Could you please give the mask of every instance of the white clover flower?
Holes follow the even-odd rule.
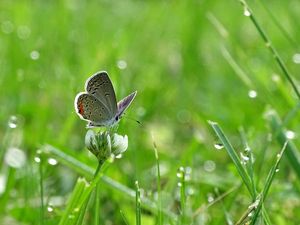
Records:
[[[126,135],[124,136],[114,133],[112,137],[112,153],[116,156],[120,155],[121,154],[127,150],[128,146],[128,136]]]

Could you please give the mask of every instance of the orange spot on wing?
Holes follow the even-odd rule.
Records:
[[[80,115],[83,115],[84,113],[84,109],[83,104],[84,103],[80,102],[78,104],[78,111]]]

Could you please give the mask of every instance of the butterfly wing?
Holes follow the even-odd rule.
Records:
[[[106,126],[111,120],[114,116],[105,106],[105,105],[94,96],[87,93],[80,92],[76,97],[75,100],[75,108],[76,112],[80,117],[82,119],[88,121],[95,126]]]
[[[132,93],[118,102],[118,109],[117,116],[118,118],[121,117],[124,112],[129,106],[134,99],[137,93],[137,91],[136,91]]]
[[[117,103],[115,94],[113,86],[111,81],[106,71],[100,71],[95,74],[86,81],[86,85],[85,87],[87,92],[91,95],[98,99],[106,109],[107,110],[109,111],[111,115],[116,115],[117,111]]]

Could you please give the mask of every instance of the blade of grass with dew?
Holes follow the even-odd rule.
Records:
[[[74,211],[73,213],[72,210],[77,203],[81,194],[84,190],[86,188],[87,184],[86,180],[83,178],[78,178],[76,184],[72,193],[67,203],[67,206],[60,220],[59,225],[65,225],[70,224],[70,221],[75,219],[75,215],[73,215]]]
[[[258,2],[262,5],[264,9],[268,14],[273,22],[285,37],[289,42],[292,47],[298,50],[299,50],[299,48],[298,44],[291,36],[288,32],[280,23],[276,18],[271,11],[268,6],[267,6],[265,1],[259,0]]]
[[[136,225],[141,225],[141,205],[140,190],[138,183],[138,181],[135,182],[136,192]]]
[[[162,206],[161,186],[160,168],[159,159],[156,143],[155,144],[153,136],[152,134],[153,145],[155,156],[156,161],[157,175],[157,184],[158,202],[158,217],[159,225],[163,225],[163,221]]]
[[[278,172],[278,168],[283,155],[286,149],[287,145],[288,142],[286,141],[283,146],[281,151],[280,152],[276,157],[277,157],[277,159],[274,166],[271,169],[267,177],[266,184],[265,182],[264,188],[261,195],[258,206],[257,207],[255,210],[255,212],[251,222],[250,225],[254,225],[258,217],[264,202],[264,201],[266,198],[271,185],[274,179],[275,173]]]
[[[249,175],[252,186],[252,189],[254,192],[256,198],[256,187],[254,179],[253,164],[254,164],[253,159],[253,154],[251,149],[248,143],[245,132],[242,126],[239,130],[244,147],[245,151],[244,149],[245,154],[248,154],[244,157],[248,157],[248,160],[245,165],[248,175]]]
[[[43,186],[44,186],[43,182],[44,178],[43,173],[43,159],[41,156],[40,161],[38,165],[39,169],[39,178],[40,194],[40,224],[43,225],[45,220],[44,219],[44,190]]]
[[[45,154],[56,159],[61,163],[66,166],[72,169],[88,179],[93,179],[94,169],[81,162],[70,155],[67,154],[63,151],[48,144],[45,145],[41,147],[42,152]],[[123,195],[129,197],[133,202],[135,199],[135,191],[106,176],[102,175],[101,180],[106,184],[118,191],[122,193]],[[157,204],[145,197],[142,197],[142,205],[144,208],[149,210],[153,212],[153,213],[157,213]],[[162,213],[166,216],[171,219],[176,218],[176,215],[172,212],[165,208],[163,208]]]
[[[211,126],[222,143],[225,148],[225,149],[232,160],[236,168],[248,190],[251,196],[253,201],[255,200],[255,192],[252,188],[251,180],[248,175],[243,166],[236,152],[235,151],[227,138],[217,123],[212,121],[208,121]]]
[[[122,210],[120,210],[120,213],[125,224],[125,225],[129,225],[129,224]]]
[[[292,141],[289,141],[286,148],[286,156],[288,159],[291,166],[295,172],[299,179],[300,177],[300,160],[299,151]],[[278,142],[282,145],[286,142],[286,136],[283,130],[282,124],[278,116],[275,111],[273,111],[269,113],[269,115],[268,119],[270,120],[270,124],[273,131],[275,135],[274,135]]]
[[[263,29],[260,25],[253,13],[253,12],[245,0],[239,0],[239,2],[243,5],[244,9],[244,14],[248,16],[250,16],[249,17],[265,43],[266,47],[269,49],[276,61],[283,73],[286,78],[292,87],[295,93],[300,100],[300,93],[295,82],[294,82],[292,77],[285,64],[274,47],[273,46],[270,40],[267,35]]]
[[[204,207],[202,206],[195,210],[194,214],[193,212],[193,217],[195,217],[199,215],[201,213],[205,211],[211,207],[213,205],[217,203],[223,199],[227,196],[241,187],[242,183],[240,183],[231,188],[227,191],[222,194],[215,199],[213,200],[215,201],[210,202],[205,206]]]

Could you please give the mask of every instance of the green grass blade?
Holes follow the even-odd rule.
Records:
[[[50,145],[46,144],[46,145],[42,146],[41,151],[42,149],[43,153],[58,160],[59,162],[68,167],[72,169],[88,179],[92,179],[94,174],[95,169],[92,168],[81,162],[70,155],[67,154],[63,151]],[[101,178],[102,182],[103,182],[111,187],[116,190],[122,193],[123,195],[129,197],[133,202],[135,199],[135,191],[110,178],[106,176],[102,175]],[[157,213],[157,204],[145,197],[142,197],[142,206],[146,209],[150,210],[154,213]],[[162,213],[169,218],[173,219],[177,216],[172,212],[165,208],[163,208]]]
[[[286,149],[287,145],[288,142],[285,142],[280,153],[277,155],[277,159],[275,164],[271,169],[267,177],[265,185],[260,198],[259,203],[256,209],[255,208],[255,212],[251,222],[250,225],[254,225],[258,217],[262,207],[267,195],[273,180],[276,172],[278,172],[278,170],[279,164]]]
[[[141,225],[141,205],[140,190],[138,183],[138,181],[135,182],[136,192],[136,225]]]
[[[78,178],[78,179],[75,186],[73,191],[67,203],[67,206],[59,223],[59,225],[62,225],[71,224],[76,221],[74,213],[77,213],[72,211],[77,204],[81,195],[81,194],[86,188],[87,184],[86,180],[82,178]]]
[[[250,177],[248,175],[246,171],[241,163],[240,159],[229,141],[219,126],[216,122],[209,121],[209,123],[222,143],[225,148],[225,149],[233,162],[237,170],[241,177],[249,192],[250,193],[253,200],[255,199],[255,192],[252,188]]]
[[[267,35],[257,20],[252,11],[245,0],[239,0],[242,5],[243,5],[245,13],[246,11],[247,13],[247,17],[248,15],[257,30],[264,41],[266,45],[266,46],[270,51],[274,57],[276,61],[283,73],[286,78],[291,85],[295,93],[300,100],[300,93],[295,82],[293,81],[292,77],[285,64],[274,47],[273,46],[270,39],[269,39]]]
[[[163,225],[163,221],[162,206],[161,186],[161,180],[160,171],[159,158],[157,149],[156,144],[153,139],[153,144],[155,155],[156,162],[157,174],[157,184],[158,202],[158,212],[157,210],[158,218],[158,223],[159,225]]]
[[[295,145],[294,146],[293,142],[289,141],[286,147],[286,156],[289,161],[290,164],[293,169],[300,180],[300,160],[299,151]],[[269,115],[269,116],[271,127],[273,131],[274,132],[278,142],[282,145],[286,142],[286,136],[284,131],[283,130],[282,124],[277,114],[273,111]]]

